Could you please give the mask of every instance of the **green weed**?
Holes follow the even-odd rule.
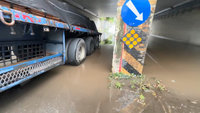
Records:
[[[145,99],[144,95],[142,93],[139,98],[140,98],[141,101],[144,101]]]
[[[122,89],[123,85],[123,84],[117,81],[115,84],[115,87],[119,89]]]

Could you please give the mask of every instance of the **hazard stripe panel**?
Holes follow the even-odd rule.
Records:
[[[145,63],[143,62],[144,56],[146,54],[142,54],[139,50],[138,52],[134,47],[131,51],[126,45],[124,48],[127,53],[128,53],[133,57],[139,62],[143,65]]]
[[[144,44],[140,44],[138,45],[134,48],[138,51],[146,51],[147,48],[146,48]]]
[[[139,37],[143,38],[142,39],[141,43],[139,43],[131,48],[130,49],[130,45],[127,45],[125,41],[125,40],[122,39],[123,42],[125,42],[123,57],[123,63],[122,72],[125,73],[133,73],[137,75],[138,75],[142,74],[143,68],[145,57],[147,45],[147,37],[148,35],[142,30],[137,27],[135,27],[131,29],[130,30],[123,38],[126,36],[128,37],[128,34],[139,34]],[[130,40],[129,38],[128,42]],[[131,32],[134,31],[133,33]]]
[[[121,71],[123,73],[127,75],[131,75],[130,74],[127,70],[129,69],[125,69],[124,66]]]
[[[127,72],[132,74],[132,73],[136,75],[140,75],[142,74],[138,72],[132,65],[127,62],[128,61],[123,60],[123,66],[122,70],[123,68],[126,74]],[[124,73],[124,72],[123,71],[123,73]]]
[[[130,54],[126,51],[124,51],[124,60],[130,64],[130,67],[131,65],[134,69],[135,67],[135,70],[141,74],[143,69],[143,65],[139,62]]]

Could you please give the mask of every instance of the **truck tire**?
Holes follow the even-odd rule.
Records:
[[[100,41],[98,36],[94,38],[95,49],[98,49],[100,46]]]
[[[70,44],[69,45],[68,50],[67,54],[68,52],[68,60],[69,64],[77,66],[79,65],[85,60],[86,56],[86,45],[84,40],[80,38],[75,38],[77,39],[72,39]]]
[[[71,38],[67,40],[66,41],[66,49],[65,47],[66,53],[66,64],[69,64],[69,57],[68,56],[69,46],[71,43],[72,39]]]
[[[86,41],[85,39],[87,53],[88,56],[92,54],[95,48],[94,45],[95,47],[94,42],[94,41],[92,37],[88,37],[87,39],[86,37]]]

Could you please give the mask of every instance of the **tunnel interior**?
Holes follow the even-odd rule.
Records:
[[[113,44],[101,45],[100,49],[96,51],[93,55],[89,56],[83,64],[77,67],[65,65],[49,71],[41,76],[35,78],[23,87],[17,87],[0,94],[0,111],[8,113],[18,112],[23,113],[35,113],[33,112],[43,113],[47,112],[52,113],[111,113],[110,108],[109,108],[113,103],[110,102],[110,98],[115,94],[110,94],[110,90],[108,90],[108,76],[111,72],[112,64],[112,59],[116,56],[112,54],[114,50]],[[150,78],[158,78],[173,91],[180,95],[184,95],[184,97],[198,99],[200,94],[200,81],[199,71],[200,62],[199,57],[200,59],[200,42],[199,33],[200,25],[199,21],[200,17],[199,15],[200,9],[199,10],[200,2],[197,0],[157,0],[156,10],[151,28],[150,36],[148,40],[148,46],[144,66],[143,74]],[[103,33],[102,41],[108,37],[104,31],[108,31],[112,32],[112,40],[115,44],[116,37],[120,30],[116,30],[120,23],[116,23],[120,12],[118,10],[119,4],[123,3],[126,0],[60,0],[58,1],[66,2],[74,6],[82,13],[87,16],[92,20],[94,20],[97,25],[98,30]],[[52,46],[49,50],[51,53],[60,51],[54,49],[57,47],[62,45],[50,43],[54,41],[58,42],[62,40],[54,40],[56,36],[58,38],[61,34],[58,30],[58,34],[47,34],[53,37],[46,37],[50,42],[45,46]],[[115,24],[110,23],[110,17]],[[105,29],[110,26],[112,28]],[[102,19],[107,21],[101,21]]]
[[[147,51],[144,69],[144,74],[151,77],[155,76],[163,80],[167,84],[175,89],[187,94],[190,96],[196,96],[200,95],[200,91],[196,86],[200,85],[198,82],[199,78],[198,73],[199,73],[198,68],[199,62],[198,58],[199,56],[198,51],[200,42],[199,35],[199,30],[200,26],[198,20],[200,19],[199,14],[199,8],[200,4],[198,0],[158,0],[157,3],[153,23],[151,29],[149,40],[148,50]],[[113,17],[116,19],[118,3],[119,5],[120,1],[105,0],[101,1],[97,0],[74,0],[73,4],[79,5],[90,11],[90,13],[86,13],[98,23],[99,18],[104,17]],[[192,88],[194,92],[188,92],[184,89]],[[114,32],[113,39],[114,40],[116,36],[117,32]],[[97,29],[102,29],[100,25]],[[68,0],[64,0],[62,1],[69,2]],[[117,25],[114,27],[116,30]],[[189,84],[185,84],[186,81]]]

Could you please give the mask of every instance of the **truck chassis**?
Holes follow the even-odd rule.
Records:
[[[69,24],[59,20],[58,18],[48,15],[50,18],[45,17],[32,14],[8,7],[5,5],[0,3],[0,34],[1,32],[0,41],[0,92],[2,92],[13,87],[33,78],[49,70],[61,65],[66,64],[79,65],[85,60],[86,56],[92,54],[93,51],[99,47],[99,38],[101,34],[97,31],[74,25],[69,25]],[[5,4],[9,4],[6,1]]]

